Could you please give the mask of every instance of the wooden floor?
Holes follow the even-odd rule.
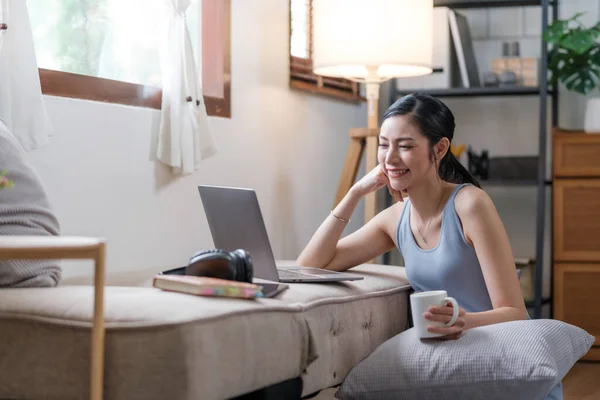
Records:
[[[600,399],[600,362],[585,362],[581,361],[574,365],[563,381],[563,386],[564,400],[596,400]]]

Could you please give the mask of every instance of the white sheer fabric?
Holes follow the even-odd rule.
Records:
[[[156,158],[165,164],[171,166],[175,174],[189,174],[198,169],[200,161],[214,155],[218,150],[213,136],[209,129],[208,120],[204,103],[198,69],[194,58],[193,49],[185,16],[186,11],[190,4],[190,0],[163,0],[167,6],[168,11],[166,17],[166,30],[161,52],[162,87],[163,91],[160,129],[156,141],[151,148],[156,149]]]
[[[0,0],[2,10],[0,23],[6,24],[7,29],[0,33],[0,116],[27,152],[47,144],[53,132],[47,113],[42,94],[27,5],[26,0]]]

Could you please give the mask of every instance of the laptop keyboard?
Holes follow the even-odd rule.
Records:
[[[283,269],[278,269],[279,278],[282,279],[296,279],[306,277],[307,275],[300,272],[291,271]]]
[[[280,279],[291,279],[306,278],[307,276],[326,275],[330,275],[334,273],[333,271],[315,268],[290,269],[279,268],[278,272]]]

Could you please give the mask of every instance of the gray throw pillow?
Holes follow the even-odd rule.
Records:
[[[556,320],[543,319],[505,322],[467,330],[458,340],[448,341],[418,338],[414,328],[406,330],[380,345],[374,352],[351,370],[337,392],[336,397],[343,400],[416,399],[478,399],[493,400],[497,399],[526,400],[543,399],[564,377],[570,369],[592,346],[594,338],[581,328]]]
[[[0,236],[28,235],[35,236],[58,236],[60,232],[60,224],[51,209],[45,190],[23,147],[8,129],[5,123],[0,120],[0,171],[6,171],[6,178],[14,183],[13,187],[0,190]],[[58,260],[1,260],[0,265],[0,288],[11,287],[47,287],[56,286],[61,277],[61,268]]]

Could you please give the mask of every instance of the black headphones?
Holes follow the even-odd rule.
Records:
[[[211,249],[209,250],[203,250],[196,253],[190,258],[188,266],[185,269],[185,275],[212,277],[229,280],[252,283],[253,277],[253,267],[251,258],[249,253],[241,248],[230,252],[220,249]]]

